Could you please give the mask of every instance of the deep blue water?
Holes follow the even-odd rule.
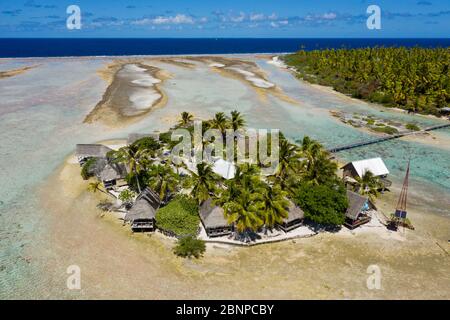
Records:
[[[234,39],[114,39],[0,39],[0,57],[49,57],[72,56],[104,56],[127,55],[166,55],[189,54],[221,54],[244,53],[276,53],[295,52],[303,46],[305,50],[346,47],[351,48],[382,46],[405,46],[410,47],[414,46],[429,47],[450,47],[450,38],[442,39],[272,39]]]

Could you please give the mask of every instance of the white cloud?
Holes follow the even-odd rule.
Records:
[[[245,20],[246,16],[244,12],[240,12],[239,16],[235,17],[231,17],[230,20],[233,22],[243,22]]]
[[[159,16],[155,18],[152,19],[146,18],[134,21],[133,24],[138,25],[148,25],[152,24],[157,25],[178,24],[194,24],[195,22],[193,18],[184,14],[178,14],[174,16]]]
[[[250,20],[253,21],[260,21],[265,19],[265,15],[260,13],[261,14],[251,14],[250,16]]]
[[[332,12],[328,13],[323,14],[322,18],[326,20],[332,20],[336,19],[337,16],[336,13]]]

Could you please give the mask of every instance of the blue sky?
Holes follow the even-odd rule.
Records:
[[[333,1],[327,0],[226,0],[218,1],[202,0],[130,0],[126,1],[114,0],[0,0],[0,37],[196,37],[294,37],[298,38],[321,37],[450,37],[450,0],[404,0],[372,1],[360,0]],[[82,30],[67,30],[66,25],[66,10],[69,5],[79,5],[82,16]],[[382,11],[382,30],[370,30],[366,27],[367,7],[372,4],[378,5]]]

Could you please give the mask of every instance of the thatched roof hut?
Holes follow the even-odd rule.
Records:
[[[373,203],[369,199],[369,198],[348,190],[347,191],[347,196],[349,205],[346,212],[345,217],[346,215],[346,220],[345,225],[351,229],[355,228],[370,221],[371,217],[367,214],[371,210],[376,209]]]
[[[161,202],[159,197],[154,191],[147,187],[137,198],[134,204],[131,209],[127,213],[124,220],[131,223],[132,229],[134,231],[153,231],[155,228],[155,224],[156,212],[159,207]]]
[[[209,199],[203,203],[200,208],[200,218],[208,236],[211,237],[215,237],[227,235],[232,232],[232,227],[228,223],[224,215],[224,211],[221,207],[217,206],[213,203],[212,199]]]
[[[296,206],[293,202],[289,201],[288,213],[288,217],[284,219],[282,224],[279,224],[279,226],[283,231],[287,232],[299,227],[302,223],[304,218],[304,213],[300,207]]]
[[[81,165],[85,163],[88,159],[93,158],[106,158],[108,152],[113,151],[112,149],[106,146],[99,144],[77,144],[76,147],[76,155],[78,160]]]

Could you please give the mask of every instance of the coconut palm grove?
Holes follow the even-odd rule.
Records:
[[[173,131],[182,128],[186,129],[192,134],[194,130],[194,115],[183,112],[178,123],[168,131],[159,134],[159,141],[152,137],[144,137],[116,151],[110,151],[107,156],[110,162],[124,165],[127,169],[126,181],[129,188],[120,193],[118,197],[124,207],[131,207],[135,198],[147,187],[154,191],[159,197],[161,205],[156,213],[157,228],[169,235],[177,237],[179,241],[174,251],[177,255],[199,257],[206,247],[201,240],[196,239],[199,223],[199,207],[210,199],[223,210],[227,223],[234,228],[233,237],[243,242],[251,241],[256,232],[266,231],[275,228],[287,218],[289,206],[292,202],[304,211],[305,219],[315,230],[339,228],[344,222],[348,202],[344,182],[337,174],[338,165],[320,143],[306,136],[296,143],[290,141],[280,134],[279,145],[279,163],[272,175],[263,175],[261,170],[265,165],[258,159],[257,163],[246,163],[237,165],[233,179],[225,179],[213,171],[211,164],[204,162],[196,164],[196,170],[191,170],[183,163],[174,162],[169,152],[178,142],[171,139]],[[224,136],[227,129],[245,130],[246,121],[238,111],[233,111],[229,116],[221,112],[216,114],[214,118],[202,122],[203,133],[209,129],[218,129]],[[355,191],[373,198],[377,196],[380,185],[380,180],[369,172],[353,186]],[[90,159],[81,167],[82,176],[85,180],[93,178],[94,159]],[[89,191],[108,193],[97,180],[89,184]],[[98,205],[106,211],[111,209],[112,203],[106,200]],[[204,139],[202,143],[204,148],[213,142]],[[240,153],[238,143],[234,141],[234,148]]]

